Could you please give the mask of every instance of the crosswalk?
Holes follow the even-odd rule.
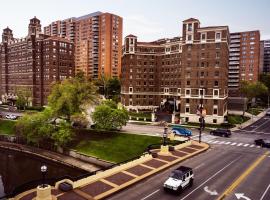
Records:
[[[243,147],[256,148],[262,148],[259,146],[257,146],[253,144],[237,142],[223,141],[215,140],[211,140],[206,142],[210,144],[221,145],[227,145],[239,147]]]

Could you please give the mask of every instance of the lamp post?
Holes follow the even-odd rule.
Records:
[[[42,165],[41,167],[42,179],[42,186],[41,187],[45,188],[46,187],[45,182],[45,177],[47,170],[47,166],[46,165]]]
[[[206,112],[204,108],[203,110],[203,97],[205,89],[204,88],[201,94],[200,105],[199,112],[200,110],[200,121],[199,119],[200,123],[199,138],[199,143],[201,143],[201,138],[202,130],[204,126],[205,123],[204,118],[205,114],[206,116]]]
[[[167,138],[168,132],[168,128],[166,123],[164,127],[163,140],[163,146],[166,146]]]

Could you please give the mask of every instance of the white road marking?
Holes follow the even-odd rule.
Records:
[[[254,147],[256,145],[253,144],[248,147]]]
[[[144,200],[148,198],[159,191],[161,190],[159,189],[157,190],[143,198],[140,200]]]
[[[218,144],[224,144],[225,142],[226,141],[222,141]]]
[[[217,144],[221,141],[215,141],[213,142],[211,143],[213,144]]]
[[[267,119],[264,123],[261,124],[256,128],[252,130],[254,131],[258,129],[264,125],[265,124],[269,122]]]
[[[250,145],[251,144],[245,144],[244,147],[246,147]]]
[[[270,186],[270,183],[264,192],[261,198],[260,199],[260,200],[264,200],[263,199],[267,192]]]
[[[195,169],[197,169],[203,166],[204,164],[205,166],[205,163],[201,163],[201,164],[194,168]]]
[[[240,143],[236,146],[240,146],[244,144],[243,143]]]
[[[226,142],[225,144],[227,145],[231,143],[232,142]]]
[[[214,174],[201,184],[185,196],[179,200],[183,200],[185,199],[201,187],[206,183],[212,179],[227,168],[228,167],[238,160],[239,160],[241,156],[239,156],[239,157],[232,161],[224,167],[218,171]]]
[[[235,142],[230,145],[236,145],[238,143]]]
[[[209,141],[207,142],[210,143],[214,142],[215,141],[211,140]]]

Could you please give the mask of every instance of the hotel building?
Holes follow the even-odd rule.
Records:
[[[125,37],[123,49],[121,83],[122,83],[121,94],[121,102],[129,109],[141,110],[148,109],[156,109],[168,102],[174,102],[175,107],[174,110],[180,112],[180,117],[186,121],[199,122],[198,110],[201,106],[206,109],[206,115],[205,119],[206,123],[222,123],[227,113],[228,81],[229,51],[229,30],[227,26],[221,26],[201,27],[198,19],[191,18],[183,21],[182,31],[182,37],[177,37],[169,39],[163,39],[151,42],[139,42],[136,36],[130,35]]]

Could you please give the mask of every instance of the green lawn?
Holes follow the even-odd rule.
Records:
[[[16,121],[6,120],[4,120],[0,119],[0,134],[11,135],[15,134],[14,133],[14,129],[13,131]]]
[[[243,117],[240,115],[228,115],[228,122],[231,124],[240,124],[245,122],[251,118],[245,116]]]
[[[256,116],[262,112],[264,110],[261,108],[252,108],[248,109],[247,113],[248,112],[253,115],[257,115]]]
[[[96,133],[92,132],[88,134],[87,139],[82,140],[73,148],[79,152],[88,155],[98,157],[98,158],[118,163],[119,162],[127,160],[133,158],[142,154],[149,144],[153,144],[160,143],[162,138],[156,137],[146,136],[130,134],[118,133],[106,133],[98,132]]]

